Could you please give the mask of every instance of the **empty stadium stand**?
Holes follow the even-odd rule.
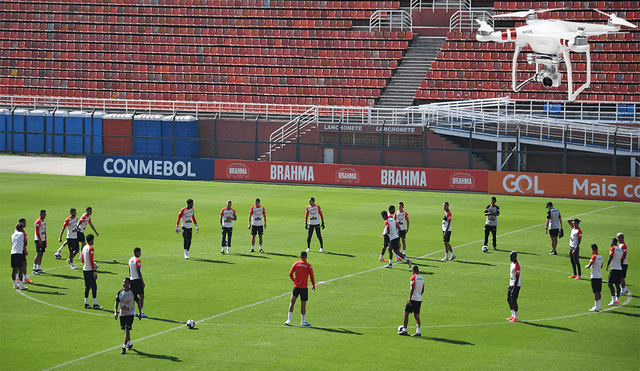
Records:
[[[400,1],[301,1],[267,0],[232,1],[212,0],[174,0],[166,2],[143,0],[124,0],[114,4],[104,1],[55,0],[51,1],[2,1],[0,16],[0,94],[14,95],[258,103],[372,106],[387,84],[413,37],[410,31],[369,32],[352,29],[354,22],[366,22],[376,9],[399,9]]]
[[[546,90],[537,82],[529,84],[519,92],[512,92],[511,79],[513,44],[483,43],[475,41],[475,32],[449,32],[441,50],[415,94],[417,103],[451,100],[482,99],[508,96],[514,99],[551,101],[565,101],[567,97],[567,82],[565,65],[561,64],[563,82],[559,87]],[[640,92],[638,88],[640,81],[640,31],[625,29],[626,32],[590,38],[592,66],[591,86],[578,96],[578,100],[596,102],[640,102]],[[591,9],[597,8],[606,12],[615,12],[633,23],[640,24],[640,1],[548,1],[540,2],[496,1],[493,10],[497,14],[523,10],[565,8],[561,11],[538,14],[539,19],[558,19],[597,23],[605,23],[607,17]],[[586,57],[582,54],[572,52],[574,86],[584,83],[586,79]],[[525,48],[519,57],[517,78],[520,83],[530,76],[535,67],[526,63],[526,52],[531,49]],[[522,26],[525,22],[517,21],[509,26]]]

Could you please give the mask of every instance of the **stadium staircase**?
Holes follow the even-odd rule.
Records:
[[[421,81],[431,66],[431,62],[435,60],[437,54],[440,50],[443,42],[446,38],[440,37],[415,36],[407,52],[377,103],[375,107],[385,108],[407,107],[413,105],[415,92],[420,86]]]

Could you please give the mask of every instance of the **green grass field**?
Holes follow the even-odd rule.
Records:
[[[544,229],[546,199],[499,196],[498,251],[482,253],[484,210],[490,195],[370,189],[31,175],[2,173],[0,177],[0,234],[4,242],[0,262],[0,312],[0,368],[30,370],[54,368],[74,370],[151,369],[336,369],[353,370],[376,369],[637,369],[640,362],[640,206],[636,203],[553,199],[564,219],[579,216],[583,221],[582,266],[587,265],[590,244],[597,242],[606,261],[608,242],[617,232],[624,231],[630,252],[628,287],[633,296],[621,298],[621,307],[607,307],[611,297],[605,284],[602,297],[603,313],[589,313],[593,303],[588,271],[583,268],[583,281],[566,279],[571,273],[567,236],[559,241],[558,256],[548,256],[550,244]],[[394,264],[393,269],[384,269],[378,259],[382,244],[380,211],[403,200],[411,222],[407,239],[408,253],[420,267],[426,283],[422,315],[422,338],[401,337],[396,334],[408,295],[410,272],[406,264]],[[64,261],[53,259],[60,230],[71,206],[83,211],[88,206],[93,206],[93,222],[100,234],[93,245],[99,265],[98,300],[104,311],[83,310],[84,285],[81,270],[72,271]],[[326,220],[324,255],[319,253],[315,235],[308,260],[314,267],[318,288],[309,298],[306,318],[313,328],[285,327],[291,284],[287,271],[305,248],[304,209],[312,195],[321,206]],[[19,217],[28,219],[29,273],[35,256],[33,224],[41,208],[46,208],[49,245],[42,266],[48,273],[33,277],[28,291],[19,292],[10,286],[10,236]],[[113,316],[114,298],[128,272],[127,263],[135,246],[142,247],[142,270],[146,283],[145,313],[151,318],[134,322],[132,334],[135,349],[120,355],[123,334]],[[517,250],[522,267],[522,288],[519,301],[521,323],[506,323],[510,312],[506,300],[510,250]],[[190,260],[183,259],[182,238],[174,232],[176,219],[187,198],[193,198],[201,233],[194,234]],[[248,210],[258,196],[268,212],[263,254],[249,254]],[[219,211],[230,198],[237,213],[231,255],[220,255]],[[450,201],[453,218],[452,244],[459,260],[440,263],[444,254],[440,229],[443,201]],[[196,329],[190,331],[183,323],[189,318],[197,321]],[[292,324],[300,322],[300,305],[296,303]],[[410,317],[409,332],[415,332],[415,321]]]

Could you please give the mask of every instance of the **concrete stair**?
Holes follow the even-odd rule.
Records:
[[[414,97],[415,93],[430,67],[432,62],[436,59],[437,54],[446,38],[444,37],[437,37],[415,36],[405,56],[376,104],[377,108],[401,108],[413,105]]]

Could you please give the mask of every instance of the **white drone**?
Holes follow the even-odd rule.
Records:
[[[491,41],[500,43],[515,42],[515,48],[512,66],[512,87],[515,92],[519,91],[528,83],[534,81],[541,82],[545,88],[558,87],[561,82],[561,75],[558,71],[558,64],[564,60],[567,69],[568,81],[568,98],[571,102],[585,89],[590,86],[591,78],[591,69],[590,48],[587,37],[620,32],[621,26],[636,28],[637,26],[619,17],[615,13],[607,14],[597,9],[593,9],[609,18],[607,24],[597,24],[573,22],[553,19],[547,20],[537,20],[537,13],[554,11],[562,9],[550,9],[546,10],[533,10],[494,15],[493,18],[522,17],[527,17],[526,26],[496,31],[484,20],[476,20],[480,25],[476,38],[479,42],[486,42]],[[570,52],[586,53],[587,81],[573,93],[573,86]],[[528,44],[534,52],[527,55],[527,63],[536,63],[536,73],[517,86],[517,59],[520,52]]]

